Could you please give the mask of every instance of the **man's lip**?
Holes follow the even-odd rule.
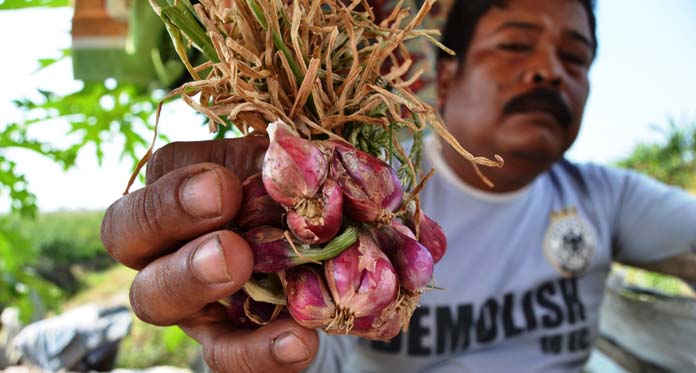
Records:
[[[510,113],[509,116],[512,117],[519,116],[531,118],[536,119],[541,119],[555,126],[562,127],[557,117],[551,113],[547,111],[526,111],[522,112],[520,111],[518,112]]]
[[[509,115],[525,115],[542,116],[551,118],[558,125],[563,126],[561,119],[562,115],[551,108],[533,107],[529,107],[531,108],[526,108],[514,111]]]

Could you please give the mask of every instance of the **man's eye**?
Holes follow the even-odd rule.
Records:
[[[518,52],[523,52],[530,51],[531,49],[531,45],[522,43],[503,43],[499,44],[499,49],[507,51]]]
[[[575,65],[579,65],[583,66],[587,64],[586,60],[587,59],[582,56],[575,54],[567,53],[563,53],[565,54],[561,54],[561,58],[566,61],[570,63]]]

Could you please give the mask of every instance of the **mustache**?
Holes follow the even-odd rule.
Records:
[[[533,110],[540,110],[552,114],[555,118],[564,128],[568,128],[572,122],[573,116],[569,107],[563,100],[559,92],[555,90],[547,88],[538,88],[515,97],[506,103],[503,109],[503,114],[524,113]]]

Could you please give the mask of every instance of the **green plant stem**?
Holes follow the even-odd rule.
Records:
[[[296,247],[301,257],[298,258],[304,263],[311,261],[321,261],[330,259],[335,257],[354,244],[357,240],[357,229],[354,227],[348,227],[343,232],[328,243],[321,249],[313,248]]]
[[[302,73],[301,72],[290,51],[284,43],[281,37],[275,31],[271,31],[273,39],[274,45],[284,54],[297,81],[301,83],[303,79]],[[269,26],[261,8],[255,0],[246,0],[249,6],[257,20],[264,30],[264,31],[269,32]]]
[[[282,38],[273,30],[271,30],[274,45],[281,51],[287,60],[291,70],[299,85],[303,82],[304,77],[291,52],[284,43]],[[255,0],[246,0],[255,17],[264,30],[268,33],[270,28],[261,8]],[[317,110],[311,93],[308,98],[307,103],[315,116],[317,114]]]
[[[192,6],[189,0],[149,0],[165,23],[169,26],[173,25],[185,35],[197,46],[198,46],[208,59],[213,62],[218,63],[219,59],[214,47],[203,26],[196,15]],[[175,44],[178,41],[174,40]]]

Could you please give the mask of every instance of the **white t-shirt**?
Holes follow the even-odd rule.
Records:
[[[649,262],[696,249],[696,198],[633,172],[588,164],[577,164],[561,161],[523,190],[506,194],[487,193],[464,184],[447,166],[433,138],[428,138],[425,147],[425,171],[434,166],[436,173],[422,193],[422,208],[434,220],[441,224],[448,239],[448,248],[444,257],[435,267],[435,285],[446,289],[425,292],[411,320],[408,333],[403,333],[389,343],[373,342],[349,336],[321,335],[320,351],[308,371],[325,372],[528,372],[579,371],[586,362],[598,333],[598,311],[602,299],[605,280],[612,261]]]

